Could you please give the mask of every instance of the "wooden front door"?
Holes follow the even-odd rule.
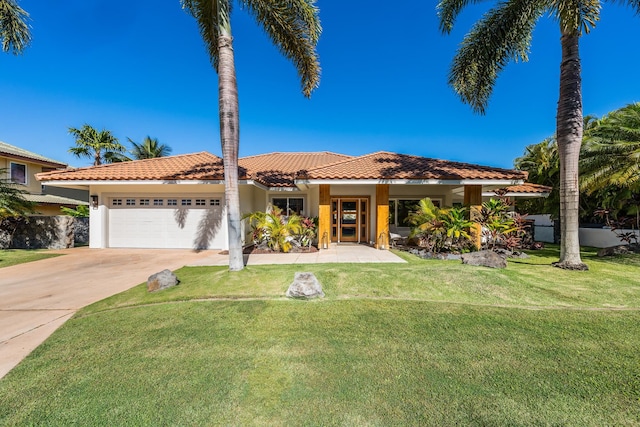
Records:
[[[332,198],[332,241],[343,242],[368,242],[368,210],[369,198],[348,197],[343,198]]]

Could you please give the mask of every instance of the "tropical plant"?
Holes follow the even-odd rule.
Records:
[[[25,199],[25,195],[29,193],[18,186],[18,185],[5,178],[0,178],[0,219],[11,217],[22,217],[34,213],[35,209],[35,204]],[[0,176],[6,176],[6,169],[0,169]]]
[[[64,206],[60,208],[62,213],[65,215],[71,216],[77,218],[88,218],[89,216],[89,210],[88,206],[84,205],[78,205],[75,209],[71,208],[64,207]]]
[[[506,242],[509,236],[518,230],[512,216],[510,214],[510,206],[503,198],[493,198],[482,203],[480,214],[480,222],[482,226],[483,234],[483,249],[494,249],[498,247],[503,247],[507,246]],[[511,246],[514,244],[512,240]]]
[[[458,251],[467,248],[471,242],[471,237],[468,230],[472,226],[472,222],[467,219],[467,209],[463,207],[440,208],[434,205],[430,198],[425,198],[420,200],[416,210],[408,214],[406,221],[413,227],[408,237],[418,241],[419,246],[425,247],[430,252],[436,253],[446,250],[451,250]]]
[[[20,54],[31,41],[31,36],[29,26],[27,22],[29,15],[25,10],[21,8],[15,0],[0,0],[0,40],[3,52],[11,52],[14,54]]]
[[[94,166],[113,162],[119,155],[123,153],[126,149],[110,131],[104,130],[98,131],[86,123],[80,128],[69,127],[69,133],[74,136],[76,146],[67,150],[78,158],[92,158]]]
[[[267,246],[277,252],[289,252],[296,242],[296,237],[300,236],[303,231],[302,218],[296,214],[292,214],[288,216],[283,215],[281,209],[275,206],[269,205],[265,212],[259,211],[243,216],[249,219],[252,229],[252,235],[254,242],[257,246]]]
[[[448,81],[461,98],[477,112],[484,113],[498,75],[509,61],[527,61],[534,28],[538,20],[546,14],[558,21],[561,34],[560,86],[556,120],[556,136],[560,165],[560,200],[561,242],[560,261],[554,264],[560,268],[586,270],[587,266],[581,262],[579,240],[579,206],[578,163],[584,128],[582,106],[581,73],[581,61],[579,55],[579,38],[594,27],[600,16],[601,0],[588,0],[582,1],[560,0],[549,1],[543,0],[503,0],[483,16],[465,37],[453,61]],[[465,7],[476,2],[471,0],[441,0],[437,7],[440,20],[440,27],[443,32],[450,33],[457,18]],[[640,3],[636,0],[622,0],[623,4],[629,5],[636,13],[640,13]]]
[[[238,181],[239,119],[238,97],[231,27],[231,0],[180,0],[183,6],[196,20],[213,66],[218,74],[220,134],[225,175],[225,195],[227,211],[229,248],[229,270],[236,271],[244,268],[241,239],[241,222]],[[244,6],[254,17],[283,55],[293,62],[301,79],[303,95],[310,97],[311,93],[319,84],[320,68],[316,52],[316,47],[321,30],[318,12],[314,0],[239,0],[240,5]]]

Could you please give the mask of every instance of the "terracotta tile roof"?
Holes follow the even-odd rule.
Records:
[[[222,159],[207,152],[198,153],[127,162],[109,164],[97,166],[36,174],[36,178],[41,181],[76,180],[96,181],[103,180],[121,181],[138,180],[224,180]]]
[[[299,178],[320,179],[433,179],[449,180],[472,179],[521,180],[527,177],[526,172],[436,159],[386,152],[377,152],[370,154],[350,159],[310,170],[304,175],[300,174]]]
[[[549,193],[554,189],[551,187],[538,184],[529,183],[525,183],[521,185],[517,185],[506,187],[505,189],[508,193],[529,194],[542,194]]]
[[[269,187],[293,187],[295,176],[305,171],[340,161],[353,158],[351,156],[329,152],[276,152],[265,154],[246,157],[239,159],[239,164],[241,171],[245,173],[247,178],[253,179]]]
[[[19,160],[25,160],[40,164],[43,164],[47,166],[59,168],[65,168],[67,165],[61,162],[42,156],[38,154],[0,141],[0,156],[12,158]]]

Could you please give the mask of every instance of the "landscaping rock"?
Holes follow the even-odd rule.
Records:
[[[307,272],[296,272],[293,281],[286,292],[286,296],[290,298],[294,298],[311,299],[325,296],[321,285],[313,273]]]
[[[597,256],[600,257],[614,256],[619,255],[628,254],[630,251],[629,245],[616,245],[618,246],[614,246],[601,249],[598,251]]]
[[[147,281],[147,288],[148,292],[153,292],[170,288],[179,284],[180,282],[175,274],[169,270],[167,269],[162,271],[154,274],[149,277]]]
[[[506,268],[507,266],[506,256],[498,254],[491,250],[484,250],[482,251],[473,252],[462,255],[462,263],[465,264],[479,266],[483,266],[493,268]]]

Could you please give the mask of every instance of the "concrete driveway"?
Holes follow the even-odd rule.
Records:
[[[164,269],[174,270],[185,265],[201,264],[203,260],[222,257],[212,251],[195,252],[187,250],[133,249],[102,249],[75,248],[51,252],[65,254],[62,256],[0,269],[0,379],[6,374],[76,312],[80,308],[130,288],[147,280],[148,276]]]

